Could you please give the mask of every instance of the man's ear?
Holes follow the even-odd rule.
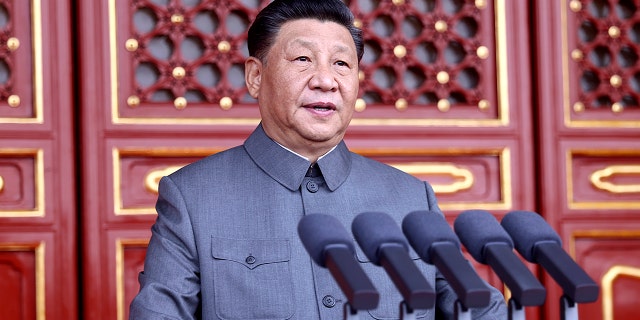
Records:
[[[245,80],[247,88],[249,93],[252,97],[257,99],[261,83],[262,67],[263,66],[261,61],[254,57],[249,57],[245,62]]]

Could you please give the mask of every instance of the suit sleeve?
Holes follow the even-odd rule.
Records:
[[[147,250],[143,271],[139,275],[140,291],[131,303],[130,310],[130,319],[194,319],[199,317],[198,313],[200,309],[200,286],[198,258],[192,225],[182,194],[170,178],[164,176],[159,183],[159,194],[156,206],[158,215],[156,221],[151,230],[152,234]]]
[[[457,296],[447,281],[441,273],[437,270],[436,275],[436,291],[437,295],[436,310],[437,319],[454,319],[454,309]],[[491,285],[487,284],[491,291],[491,297],[490,304],[484,308],[475,308],[471,309],[471,315],[472,319],[492,320],[498,320],[507,319],[508,312],[504,297],[501,292]],[[427,194],[427,199],[430,211],[442,213],[438,205],[434,190],[429,183],[425,182]]]

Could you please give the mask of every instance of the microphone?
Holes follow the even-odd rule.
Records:
[[[351,237],[337,218],[324,214],[310,214],[303,217],[298,224],[298,234],[305,248],[314,262],[320,266],[328,269],[345,295],[351,307],[356,310],[369,310],[374,309],[378,306],[379,294],[355,257],[355,247]]]
[[[402,228],[413,248],[425,262],[435,265],[447,280],[457,295],[458,299],[465,308],[484,307],[490,305],[491,293],[488,287],[477,274],[471,265],[462,254],[459,240],[445,219],[440,213],[428,211],[414,211],[405,216],[402,223]]]
[[[399,227],[392,217],[384,213],[378,212],[364,212],[355,217],[352,223],[352,230],[357,242],[371,262],[384,268],[401,294],[406,305],[411,309],[428,309],[434,307],[436,294],[434,290],[409,256],[409,246]]]
[[[511,291],[513,299],[521,306],[538,306],[544,303],[546,296],[546,290],[543,286],[515,254],[513,241],[509,235],[502,227],[492,214],[483,210],[469,210],[461,213],[454,222],[454,229],[459,238],[473,258],[480,263],[489,265]]]
[[[582,303],[596,301],[599,293],[599,287],[586,273],[562,248],[562,243],[560,237],[542,217],[536,213],[528,211],[514,211],[509,213],[502,219],[501,224],[514,240],[516,249],[528,262],[539,263],[562,288],[564,292],[573,302]]]

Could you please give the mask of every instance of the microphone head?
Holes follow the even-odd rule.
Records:
[[[501,221],[502,226],[512,238],[515,244],[516,250],[529,262],[535,263],[535,248],[538,243],[543,242],[556,242],[561,248],[562,242],[559,236],[547,222],[537,213],[528,211],[511,211]]]
[[[378,212],[365,212],[356,216],[352,223],[352,231],[356,240],[365,254],[371,262],[377,265],[381,264],[378,250],[382,244],[396,244],[402,246],[408,251],[409,247],[407,241],[395,220],[386,213]]]
[[[460,249],[460,242],[455,234],[442,214],[438,212],[428,211],[414,211],[405,216],[402,223],[402,229],[413,248],[426,263],[434,264],[430,252],[431,248],[434,243],[443,242],[451,243]]]
[[[345,246],[355,257],[355,248],[351,237],[345,228],[336,217],[325,214],[310,214],[305,216],[299,221],[297,230],[302,243],[312,259],[319,265],[326,268],[326,262],[325,251],[328,246]]]
[[[472,257],[480,263],[487,264],[486,257],[484,249],[487,244],[494,243],[499,243],[504,244],[513,249],[514,245],[510,236],[503,228],[492,214],[484,210],[469,210],[461,213],[456,219],[454,223],[454,228],[455,232]]]

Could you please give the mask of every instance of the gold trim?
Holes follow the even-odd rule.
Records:
[[[184,166],[169,166],[162,169],[153,170],[146,175],[144,181],[145,188],[149,191],[155,194],[158,194],[158,185],[161,178],[170,174],[174,172],[183,167]]]
[[[445,84],[449,82],[450,78],[449,74],[445,71],[439,71],[436,76],[436,80],[441,84]]]
[[[20,46],[20,40],[16,37],[11,37],[7,39],[6,43],[7,47],[10,51],[14,51],[18,49]]]
[[[9,106],[15,108],[17,108],[20,104],[21,100],[19,95],[13,94],[14,95],[10,95],[7,100]]]
[[[0,210],[0,218],[7,217],[44,217],[45,215],[44,207],[45,201],[44,164],[43,156],[44,152],[42,149],[30,148],[23,149],[21,148],[0,148],[0,156],[6,155],[23,156],[33,156],[35,162],[34,167],[34,193],[35,207],[31,210]]]
[[[511,154],[510,148],[507,147],[503,148],[473,149],[431,149],[427,150],[423,149],[375,149],[355,148],[351,150],[364,156],[373,157],[395,155],[416,156],[449,155],[453,154],[457,156],[464,155],[493,155],[498,156],[500,163],[500,184],[501,200],[496,202],[443,202],[439,203],[439,207],[443,210],[463,210],[476,209],[480,207],[487,210],[508,210],[513,209]]]
[[[32,15],[33,67],[33,89],[34,93],[33,110],[35,114],[34,117],[26,118],[6,118],[0,117],[0,123],[34,124],[40,124],[44,123],[43,114],[43,64],[42,41],[41,0],[31,0]]]
[[[180,24],[184,22],[184,16],[176,13],[177,14],[173,14],[170,19],[173,24]]]
[[[183,79],[186,75],[186,71],[183,67],[179,66],[177,67],[175,67],[172,71],[172,76],[176,79]]]
[[[405,111],[408,107],[408,101],[402,97],[395,102],[395,108],[399,111]]]
[[[603,320],[613,320],[613,293],[612,286],[613,282],[618,275],[628,273],[640,278],[640,271],[637,267],[619,266],[616,265],[611,268],[605,273],[601,279],[603,311]],[[573,231],[569,240],[569,252],[575,261],[576,253],[576,238],[616,238],[620,239],[631,238],[640,238],[640,230],[579,230],[574,232]]]
[[[121,189],[122,179],[122,169],[120,163],[121,156],[139,156],[162,157],[204,157],[222,151],[222,148],[133,148],[120,148],[114,147],[112,150],[113,176],[113,203],[114,213],[116,216],[123,215],[152,215],[156,214],[154,206],[139,208],[124,208]],[[141,182],[146,185],[145,181]]]
[[[226,97],[221,98],[219,102],[219,105],[222,110],[228,110],[232,108],[234,103],[231,97],[230,97],[224,96]]]
[[[597,188],[612,193],[640,193],[640,184],[617,185],[613,183],[604,181],[601,179],[621,174],[640,174],[640,165],[612,165],[600,170],[598,170],[591,174],[590,179],[591,183]]]
[[[576,120],[572,119],[571,91],[570,86],[569,57],[572,55],[569,50],[568,34],[569,30],[568,19],[568,11],[567,7],[572,6],[567,4],[567,0],[560,1],[561,25],[561,44],[562,78],[563,106],[564,114],[564,125],[569,128],[591,128],[595,127],[636,128],[640,128],[640,120],[626,120],[618,118],[618,120]],[[569,2],[574,4],[574,1]],[[575,28],[570,29],[575,31]]]
[[[600,150],[586,149],[568,149],[565,154],[565,161],[567,190],[566,194],[567,204],[568,208],[572,210],[579,209],[589,209],[593,210],[612,209],[640,209],[640,201],[627,201],[623,202],[607,201],[576,201],[574,198],[573,171],[573,159],[574,155],[594,156],[640,156],[640,152],[632,149],[624,150],[598,149]],[[590,178],[592,184],[593,183],[594,175],[593,173]],[[606,186],[607,182],[602,182],[600,186]],[[617,186],[624,189],[625,186]]]
[[[407,50],[405,46],[401,45],[396,45],[393,49],[394,56],[399,59],[401,59],[405,57],[407,53]]]
[[[497,100],[497,118],[493,119],[438,119],[428,118],[422,119],[384,118],[354,118],[351,122],[351,126],[446,126],[469,127],[504,127],[510,124],[508,68],[508,52],[506,16],[506,0],[496,0],[495,5],[496,59],[497,89],[498,93]],[[111,89],[110,93],[111,117],[112,124],[167,125],[184,125],[188,124],[211,125],[257,125],[261,118],[149,118],[121,117],[119,113],[117,55],[119,48],[116,35],[116,0],[108,0],[109,28],[110,79]]]
[[[455,180],[459,180],[449,184],[431,184],[436,193],[454,193],[468,189],[474,184],[474,178],[473,174],[470,170],[457,166],[452,163],[437,163],[419,162],[421,163],[389,164],[398,169],[413,175],[422,174],[445,174],[451,176]],[[462,177],[462,181],[458,179]]]
[[[613,303],[614,299],[613,294],[613,282],[620,276],[624,275],[634,277],[640,279],[640,268],[630,266],[616,265],[608,270],[604,275],[601,280],[602,292],[603,320],[614,320],[614,308]]]
[[[579,230],[573,231],[570,237],[569,242],[569,252],[571,256],[575,259],[576,253],[575,251],[576,241],[577,238],[634,238],[640,238],[640,230],[599,230],[596,229],[592,230]]]
[[[129,38],[131,39],[126,40],[125,45],[126,50],[131,52],[135,52],[139,47],[139,44],[137,40],[133,38]]]
[[[0,192],[2,192],[4,188],[4,180],[2,176],[0,176]]]
[[[33,251],[35,258],[35,282],[36,318],[38,320],[46,320],[46,299],[45,286],[46,282],[45,271],[45,245],[44,240],[36,243],[0,243],[0,251]]]
[[[148,239],[124,239],[118,238],[116,240],[115,257],[116,271],[115,269],[116,281],[116,288],[117,310],[117,320],[123,320],[126,308],[124,298],[125,300],[125,294],[124,275],[125,271],[124,262],[124,246],[133,246],[148,245],[149,241]]]
[[[446,32],[448,28],[446,21],[440,20],[439,20],[435,22],[434,27],[437,32],[442,33]]]
[[[476,55],[481,59],[487,59],[489,56],[489,51],[488,47],[484,46],[479,46],[476,50]]]

